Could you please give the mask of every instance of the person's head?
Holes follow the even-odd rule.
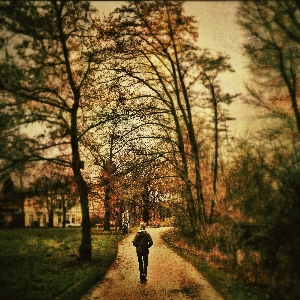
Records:
[[[142,222],[140,224],[140,229],[145,230],[146,226],[146,223]]]

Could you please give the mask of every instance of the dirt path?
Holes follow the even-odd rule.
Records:
[[[138,263],[135,251],[132,242],[134,234],[128,235],[125,239],[120,242],[117,259],[107,273],[105,278],[91,289],[88,294],[82,297],[82,300],[90,300],[94,299],[109,300],[117,300],[121,299],[130,300],[183,300],[188,299],[211,300],[221,300],[223,299],[193,266],[167,247],[160,237],[160,235],[169,228],[147,228],[153,239],[154,245],[150,248],[148,274],[148,281],[145,283],[140,283],[139,278]]]

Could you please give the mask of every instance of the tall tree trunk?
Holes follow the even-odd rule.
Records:
[[[79,247],[80,259],[83,261],[88,261],[92,260],[92,256],[91,235],[91,225],[89,212],[88,199],[87,185],[85,181],[82,179],[80,179],[81,190],[80,195],[80,199],[82,214],[82,236],[80,248]]]
[[[109,181],[107,181],[105,188],[105,195],[104,204],[105,208],[104,223],[104,230],[105,230],[109,231],[110,229],[111,209],[110,211],[110,192]]]
[[[279,65],[279,69],[282,77],[288,89],[291,100],[291,104],[294,114],[296,122],[296,124],[298,132],[300,132],[300,116],[298,103],[297,94],[297,89],[298,77],[295,73],[290,71],[292,74],[288,76],[285,63],[283,56],[282,49],[278,49],[278,56],[280,64]]]
[[[48,226],[49,228],[53,228],[54,227],[53,220],[54,222],[53,218],[54,220],[54,211],[52,205],[53,204],[49,204],[51,205],[48,211],[48,219],[49,217],[48,222]]]
[[[71,136],[72,158],[72,167],[74,175],[75,181],[77,185],[79,191],[81,208],[82,212],[82,238],[80,248],[79,247],[80,259],[83,261],[90,261],[92,258],[91,233],[91,225],[89,212],[88,197],[88,190],[87,185],[81,173],[80,167],[81,165],[79,150],[77,131],[77,112],[78,106],[74,105],[73,106],[71,122]],[[75,96],[75,103],[79,103],[79,99],[77,101]],[[77,97],[79,98],[79,95]]]
[[[66,201],[64,195],[62,197],[63,202],[62,200],[63,219],[63,228],[67,227],[66,226],[66,214],[67,210],[66,205]]]
[[[143,222],[145,222],[148,226],[149,219],[150,221],[150,217],[149,196],[149,191],[148,184],[150,183],[145,183],[144,186],[144,190],[142,196],[142,202],[143,200],[142,207],[142,216]]]
[[[192,186],[191,182],[189,178],[189,168],[187,156],[185,152],[184,145],[182,130],[176,111],[174,104],[172,103],[171,111],[175,124],[176,131],[178,144],[178,148],[183,166],[182,174],[180,174],[183,181],[185,185],[186,196],[187,206],[189,216],[192,229],[195,234],[197,230],[197,216],[196,209],[192,192]]]
[[[194,156],[193,160],[194,164],[194,170],[196,179],[195,183],[196,193],[196,208],[194,204],[193,205],[195,210],[196,218],[196,234],[202,234],[205,232],[206,222],[206,216],[204,204],[204,198],[202,190],[202,183],[200,167],[200,160],[198,152],[197,139],[196,139],[192,117],[192,113],[186,86],[184,81],[184,77],[182,73],[182,70],[178,56],[177,47],[172,28],[170,15],[167,9],[168,16],[168,20],[169,32],[173,46],[175,58],[175,62],[171,59],[172,66],[174,77],[175,75],[174,82],[176,87],[177,95],[177,102],[182,113],[186,128],[187,129],[191,148]],[[178,91],[182,91],[185,107],[181,102],[181,98]],[[178,76],[178,81],[177,83],[176,73]],[[190,192],[190,196],[193,198],[191,191]],[[198,232],[202,228],[202,232]],[[192,187],[188,187],[189,190]],[[191,201],[194,202],[194,199]]]
[[[214,88],[215,87],[211,86],[212,99],[213,103],[214,115],[214,127],[215,145],[214,158],[213,179],[213,196],[211,202],[211,206],[209,220],[209,224],[212,224],[215,204],[216,199],[217,195],[217,190],[218,170],[218,155],[219,151],[218,150],[219,146],[218,123],[218,109],[217,100],[215,95]]]
[[[67,44],[66,37],[63,27],[62,12],[62,8],[58,6],[58,2],[54,1],[54,5],[56,10],[58,26],[60,36],[59,36],[62,47],[68,79],[68,81],[73,93],[73,105],[71,109],[71,138],[72,160],[72,167],[75,180],[79,191],[81,208],[82,212],[82,237],[81,244],[79,248],[80,258],[83,261],[90,261],[92,258],[91,233],[91,225],[89,212],[88,197],[88,190],[87,185],[81,173],[80,168],[81,164],[79,150],[78,130],[77,125],[77,116],[80,100],[80,87],[77,87],[73,77]]]

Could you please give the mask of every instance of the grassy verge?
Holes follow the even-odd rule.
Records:
[[[269,299],[267,291],[260,287],[251,284],[247,284],[235,276],[221,269],[215,269],[208,264],[203,258],[196,255],[191,251],[186,251],[179,246],[178,239],[175,247],[176,236],[172,235],[172,231],[164,233],[166,234],[163,237],[164,240],[169,246],[173,250],[185,259],[194,265],[212,285],[220,294],[226,300],[265,300]]]
[[[102,229],[93,229],[92,233],[93,261],[90,263],[83,263],[78,260],[78,251],[81,240],[81,228],[40,228],[35,229],[27,228],[28,229],[0,230],[0,284],[1,288],[0,299],[29,299],[42,300],[53,299],[70,299],[74,300],[79,299],[92,286],[104,276],[108,268],[115,259],[117,252],[117,244],[124,237],[120,235],[108,234],[104,235]]]

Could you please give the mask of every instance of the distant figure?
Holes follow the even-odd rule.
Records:
[[[145,231],[146,225],[143,221],[140,225],[140,229],[136,234],[133,241],[133,245],[136,247],[136,251],[138,258],[139,267],[140,275],[140,281],[145,282],[143,281],[147,281],[147,273],[148,259],[149,249],[153,244],[152,238],[151,237],[149,233]]]
[[[126,222],[125,221],[122,225],[121,230],[121,232],[123,235],[128,234],[128,230],[129,224]]]

